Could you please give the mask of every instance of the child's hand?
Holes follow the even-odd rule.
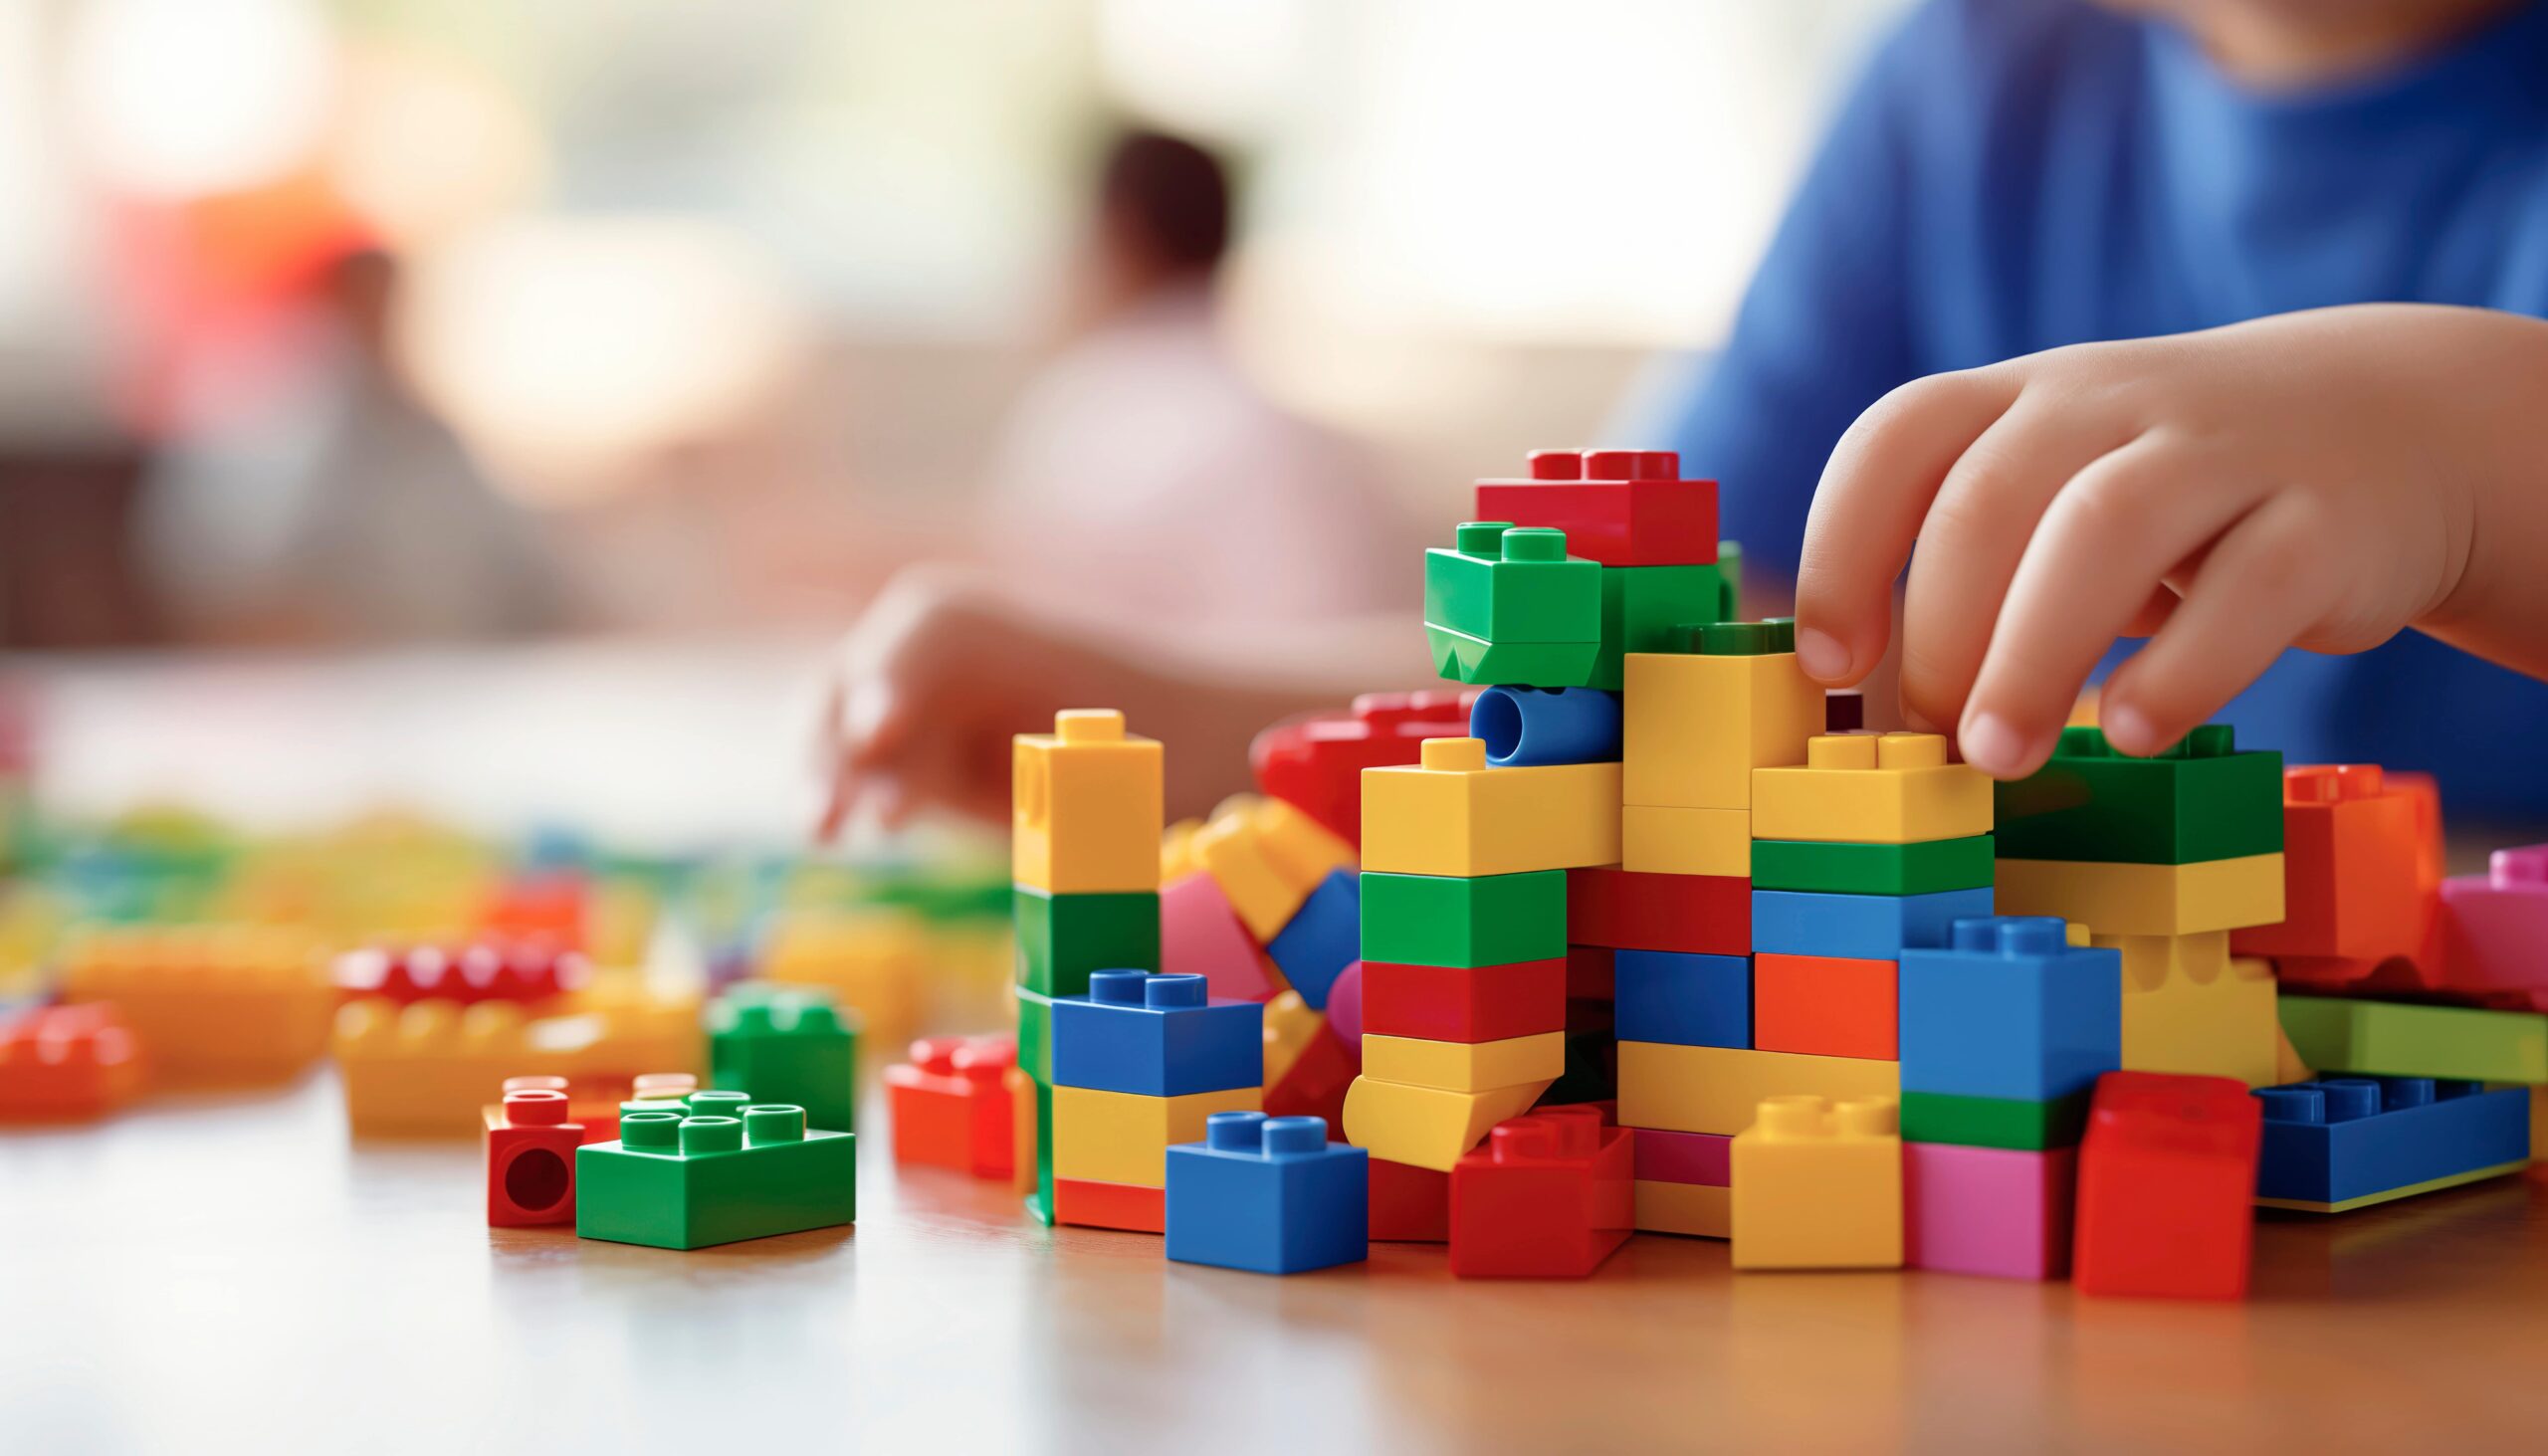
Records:
[[[2292,645],[2326,653],[2367,650],[2412,624],[2538,672],[2513,641],[2537,639],[2543,565],[2518,542],[2535,544],[2548,441],[2548,323],[2489,312],[2415,306],[2368,306],[2295,313],[2188,335],[2064,348],[1904,385],[1870,408],[1839,441],[1814,499],[1801,565],[1797,608],[1801,664],[1826,684],[1857,682],[1885,652],[1893,585],[1908,554],[1901,698],[1914,722],[1955,727],[1966,760],[2006,778],[2042,764],[2089,673],[2117,636],[2156,635],[2104,684],[2099,719],[2119,750],[2154,753],[2205,721]]]

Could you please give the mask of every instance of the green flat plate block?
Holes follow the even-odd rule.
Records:
[[[2282,754],[2267,750],[2236,751],[2230,725],[2206,725],[2160,756],[2139,759],[2114,753],[2097,728],[2065,728],[2050,762],[2026,779],[1995,786],[1995,826],[2000,856],[2020,859],[2178,864],[2282,852]]]
[[[1752,884],[1758,890],[1904,896],[1992,886],[1995,878],[1994,837],[1982,835],[1909,844],[1841,843],[1760,840],[1752,843]]]
[[[1025,1070],[1041,1089],[1048,1089],[1052,1081],[1051,999],[1020,986],[1015,992],[1018,1006],[1017,1050],[1018,1066]]]
[[[1085,995],[1092,972],[1102,969],[1136,969],[1156,971],[1161,968],[1161,918],[1157,892],[1055,894],[1022,885],[1013,888],[1017,984],[1045,996]]]
[[[1362,953],[1367,960],[1448,967],[1473,967],[1559,957],[1566,953],[1565,872],[1545,871],[1472,878],[1367,873],[1362,875]]]
[[[2037,1151],[2072,1144],[2081,1141],[2091,1100],[2086,1092],[2046,1103],[1906,1091],[1900,1096],[1901,1136],[1905,1141]]]
[[[1601,588],[1599,650],[1587,686],[1614,692],[1622,690],[1624,653],[1681,653],[1689,651],[1689,628],[1718,620],[1723,598],[1718,564],[1601,568]]]
[[[845,1016],[826,991],[756,986],[748,984],[732,989],[709,1007],[711,1084],[714,1089],[747,1093],[753,1102],[804,1107],[809,1127],[834,1132],[854,1132],[857,1036],[854,1017]]]
[[[1516,528],[1501,522],[1464,522],[1457,529],[1455,547],[1427,549],[1425,565],[1424,622],[1455,633],[1496,643],[1581,643],[1598,638],[1602,568],[1598,563],[1566,555],[1564,531],[1546,528]]]
[[[1489,642],[1428,623],[1425,630],[1429,649],[1438,674],[1446,679],[1476,686],[1584,687],[1599,650],[1598,642],[1549,643]]]
[[[801,1109],[754,1105],[742,1119],[635,1113],[622,1119],[623,1139],[576,1149],[577,1234],[581,1237],[665,1248],[690,1249],[855,1222],[855,1135],[805,1130]]]
[[[2426,1005],[2285,994],[2276,1003],[2281,1025],[2301,1060],[2321,1073],[2425,1077],[2529,1085],[2548,1084],[2548,1014]]]

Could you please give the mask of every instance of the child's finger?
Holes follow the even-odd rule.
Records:
[[[1933,376],[1897,388],[1859,417],[1837,444],[1816,488],[1801,557],[1797,599],[1799,661],[1810,677],[1829,684],[1854,683],[1877,664],[1890,636],[1891,591],[1940,483],[1971,443],[2005,413],[2017,395],[2017,375],[2011,370],[1983,370]]]

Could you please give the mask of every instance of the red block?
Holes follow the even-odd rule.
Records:
[[[562,1089],[527,1088],[507,1091],[501,1108],[491,1109],[485,1139],[488,1222],[491,1227],[519,1227],[574,1223],[575,1216],[575,1149],[584,1140],[584,1127],[568,1120],[568,1097]]]
[[[1361,1066],[1358,1052],[1333,1032],[1332,1025],[1317,1032],[1277,1083],[1265,1089],[1264,1110],[1269,1117],[1312,1116],[1324,1118],[1332,1129],[1342,1127],[1344,1100]]]
[[[1484,1144],[1462,1156],[1451,1175],[1449,1266],[1455,1276],[1465,1278],[1524,1277],[1584,1278],[1627,1238],[1633,1226],[1633,1144],[1629,1131],[1607,1125],[1597,1105],[1544,1108],[1496,1126]]]
[[[1568,553],[1616,567],[1711,563],[1718,559],[1718,485],[1712,480],[1680,480],[1678,454],[1666,451],[1534,452],[1529,480],[1480,480],[1476,486],[1477,519],[1565,530]]]
[[[1615,1000],[1614,950],[1606,946],[1575,945],[1568,948],[1566,997],[1570,1000]]]
[[[1376,693],[1356,697],[1349,714],[1328,713],[1279,723],[1259,732],[1250,745],[1250,761],[1260,792],[1295,805],[1330,831],[1359,846],[1361,831],[1361,770],[1367,767],[1415,764],[1423,738],[1466,735],[1472,694],[1445,690],[1407,694]]]
[[[1055,1178],[1054,1187],[1055,1223],[1076,1226],[1154,1233],[1165,1232],[1164,1188],[1099,1181]]]
[[[1448,1242],[1451,1173],[1376,1158],[1369,1158],[1368,1238],[1374,1241]]]
[[[2261,1105],[2235,1079],[2112,1071],[2099,1078],[2080,1154],[2073,1256],[2074,1279],[2083,1293],[2229,1300],[2242,1298],[2247,1284],[2253,1215],[2251,1209],[2261,1134]]]
[[[1235,913],[1217,880],[1207,872],[1196,872],[1165,886],[1160,895],[1163,972],[1205,975],[1211,997],[1265,1002],[1285,987],[1282,977]]]
[[[0,1030],[0,1121],[80,1121],[102,1117],[124,1106],[140,1092],[145,1067],[140,1046],[110,1001],[35,1009]]]
[[[1715,877],[1626,872],[1615,868],[1570,869],[1567,887],[1568,938],[1573,945],[1734,955],[1751,953],[1751,882],[1745,877]]]
[[[559,948],[555,940],[531,937],[509,941],[487,941],[454,945],[376,946],[349,951],[336,960],[334,983],[349,996],[385,998],[402,1005],[433,998],[471,1004],[486,1001],[543,1002],[581,987],[589,977],[589,963],[581,953]]]
[[[1753,956],[1754,1046],[1757,1050],[1879,1060],[1898,1059],[1897,964],[1896,960],[1762,953]]]
[[[1003,1083],[1008,1069],[1016,1064],[1013,1035],[920,1039],[911,1045],[911,1062],[888,1067],[884,1074],[892,1126],[892,1142],[896,1162],[948,1167],[983,1178],[1006,1179],[1014,1173],[1014,1101]]]
[[[1563,957],[1471,968],[1444,967],[1365,961],[1362,1022],[1365,1034],[1411,1037],[1434,1041],[1475,1043],[1562,1030],[1566,1024],[1567,962]]]

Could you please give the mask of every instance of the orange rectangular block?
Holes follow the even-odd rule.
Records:
[[[1754,1045],[1757,1050],[1891,1061],[1898,1058],[1898,963],[1894,960],[1765,953],[1754,956]]]
[[[2412,786],[2386,781],[2378,764],[2295,765],[2284,772],[2283,801],[2285,898],[2282,922],[2233,932],[2235,953],[2373,961],[2417,954],[2432,924],[2439,880],[2426,869],[2439,870],[2438,855],[2427,854],[2424,806]]]

